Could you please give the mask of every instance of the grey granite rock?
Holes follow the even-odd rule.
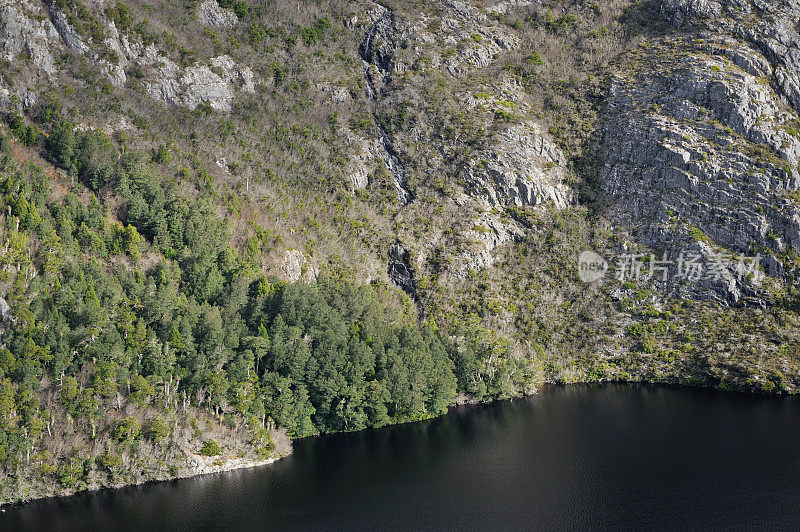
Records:
[[[665,0],[662,4],[662,10],[670,21],[677,25],[690,24],[696,21],[696,19],[714,18],[718,16],[722,13],[722,7],[719,2],[712,0]]]
[[[145,50],[143,62],[152,65],[156,74],[143,83],[146,91],[150,96],[168,103],[193,109],[207,101],[213,110],[229,111],[234,97],[234,91],[237,86],[244,92],[254,92],[253,72],[248,68],[239,68],[229,56],[220,56],[211,59],[210,66],[198,64],[181,69],[176,63],[160,55],[152,45]]]
[[[376,102],[387,94],[395,64],[394,56],[397,45],[397,39],[401,32],[393,12],[379,4],[371,13],[372,22],[366,32],[359,48],[362,63],[367,96],[370,101]],[[406,205],[413,199],[407,187],[405,165],[394,146],[394,140],[375,119],[375,130],[377,139],[378,157],[383,161],[388,172],[392,175],[397,195],[401,205]]]
[[[52,21],[67,48],[78,54],[83,55],[87,54],[90,49],[83,41],[77,31],[69,23],[64,13],[57,8],[54,2],[50,2],[48,6],[51,16]]]
[[[716,281],[678,282],[672,276],[663,288],[691,297],[713,299],[726,304],[748,303],[763,305],[767,296],[757,278],[734,275],[738,254],[763,255],[761,264],[769,274],[781,278],[784,273],[780,256],[789,249],[800,250],[800,206],[792,198],[799,185],[800,140],[793,129],[798,117],[780,83],[771,86],[764,78],[782,66],[733,32],[726,34],[722,29],[706,35],[705,42],[698,44],[679,38],[668,40],[630,74],[612,79],[603,144],[605,190],[612,199],[612,219],[648,248],[668,252],[674,257],[692,251],[704,257],[723,256],[724,270]],[[715,24],[724,19],[732,3],[665,0],[662,9],[674,22],[686,25]]]
[[[55,73],[56,69],[50,47],[61,39],[58,32],[41,8],[25,1],[1,0],[0,5],[0,21],[2,28],[2,49],[3,57],[8,61],[12,61],[21,53],[27,53],[34,65],[40,68],[50,75]],[[38,18],[30,18],[28,14],[40,15]]]
[[[490,148],[481,151],[469,161],[463,172],[463,178],[468,189],[492,206],[518,206],[548,203],[560,209],[564,208],[571,202],[572,194],[569,188],[564,182],[566,159],[561,151],[547,137],[538,125],[532,122],[528,122],[509,127],[498,134]]]
[[[238,65],[227,55],[212,58],[207,64],[200,63],[183,68],[172,61],[153,44],[146,47],[133,36],[121,33],[113,22],[103,15],[101,7],[93,7],[104,28],[103,42],[92,42],[83,38],[69,22],[67,16],[50,0],[40,3],[27,0],[0,0],[0,17],[2,56],[12,62],[22,53],[27,53],[34,65],[50,76],[59,73],[54,58],[68,50],[84,57],[90,63],[98,66],[105,76],[114,86],[123,87],[127,81],[126,70],[133,65],[145,71],[145,77],[142,81],[145,92],[156,99],[175,105],[193,108],[206,101],[214,110],[229,111],[236,92],[255,93],[255,76],[249,67]],[[235,14],[219,7],[214,0],[209,0],[198,7],[199,16],[206,22],[217,24],[235,23]],[[9,90],[9,102],[12,96],[24,98],[24,91],[17,90],[13,96]],[[116,57],[109,59],[109,51]]]
[[[221,8],[216,0],[206,0],[198,5],[196,12],[199,22],[205,26],[225,28],[233,28],[238,22],[238,17],[232,10]]]
[[[496,249],[501,246],[510,242],[517,241],[523,236],[524,232],[519,226],[506,220],[502,220],[496,215],[487,213],[480,217],[472,228],[461,236],[471,242],[470,247],[459,254],[453,262],[454,267],[451,273],[454,277],[464,278],[475,272],[494,265]]]
[[[289,282],[296,282],[301,280],[305,282],[311,282],[317,278],[319,270],[309,262],[301,251],[294,249],[287,249],[284,253],[282,262],[280,268],[281,275],[283,279]]]

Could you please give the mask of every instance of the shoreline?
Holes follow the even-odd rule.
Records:
[[[264,459],[244,458],[236,457],[222,458],[211,456],[205,456],[192,453],[185,458],[184,465],[180,472],[174,475],[163,478],[154,478],[131,482],[107,485],[92,485],[78,491],[49,493],[19,501],[0,502],[0,513],[4,513],[8,510],[22,507],[31,503],[52,500],[64,499],[86,493],[120,489],[205,476],[205,475],[218,474],[239,470],[267,466],[291,455],[293,451],[290,445],[288,452]],[[510,399],[508,398],[483,401],[460,393],[453,400],[453,404],[448,407],[447,411],[439,415],[417,420],[410,420],[391,424],[387,426],[419,422],[437,418],[448,414],[454,408],[465,406],[474,406],[480,404],[489,404]],[[523,396],[538,394],[539,388],[529,394]],[[321,436],[327,434],[316,434],[312,436]]]
[[[267,466],[292,454],[291,449],[289,452],[268,458],[261,459],[232,457],[227,458],[223,457],[205,456],[194,454],[188,456],[185,461],[185,468],[177,474],[166,478],[155,478],[138,481],[108,485],[93,485],[78,491],[45,494],[45,495],[32,497],[23,501],[0,502],[0,513],[4,513],[8,510],[22,507],[30,503],[64,499],[86,493],[99,492],[105,490],[113,490],[192,478],[215,474],[219,474],[239,470]]]
[[[8,509],[18,508],[30,503],[38,501],[64,499],[84,493],[118,489],[172,481],[259,467],[267,466],[291,455],[292,451],[291,446],[288,452],[264,459],[233,457],[219,457],[190,454],[185,459],[184,467],[178,474],[164,478],[155,478],[133,482],[108,485],[94,485],[79,491],[54,493],[33,497],[23,501],[0,502],[0,513],[5,513]],[[677,389],[724,392],[761,397],[792,397],[795,393],[766,393],[755,390],[737,389],[728,390],[713,386],[686,385],[679,382],[653,382],[637,380],[605,380],[567,383],[549,382],[543,383],[534,390],[518,397],[500,398],[487,401],[461,394],[455,397],[447,412],[426,419],[412,420],[392,424],[388,426],[411,423],[433,419],[449,414],[453,408],[493,404],[499,402],[536,395],[546,388],[588,385],[640,385],[661,386]],[[335,433],[313,435],[322,436]]]

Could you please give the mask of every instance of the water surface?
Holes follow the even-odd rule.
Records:
[[[449,415],[430,421],[362,432],[311,438],[296,442],[294,455],[267,467],[123,489],[81,494],[67,499],[34,502],[0,516],[0,531],[20,528],[77,530],[216,529],[464,528],[471,529],[592,528],[797,528],[800,524],[800,401],[794,398],[765,397],[708,391],[642,386],[609,385],[549,388],[524,400],[455,408]]]

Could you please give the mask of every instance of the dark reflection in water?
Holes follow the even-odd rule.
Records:
[[[207,529],[459,528],[480,529],[581,528],[797,528],[800,523],[800,404],[795,398],[764,397],[658,387],[611,385],[550,388],[528,399],[454,409],[450,415],[435,420],[377,430],[307,439],[296,443],[294,456],[264,468],[32,503],[0,515],[0,530],[23,528],[84,530]]]

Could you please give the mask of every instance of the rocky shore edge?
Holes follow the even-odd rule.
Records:
[[[33,502],[48,499],[61,499],[70,497],[83,493],[145,485],[145,484],[165,482],[207,475],[266,466],[290,455],[292,450],[276,454],[268,458],[227,457],[221,456],[205,456],[197,454],[189,454],[186,459],[184,465],[176,474],[161,476],[154,478],[145,478],[135,481],[110,484],[92,484],[82,490],[76,491],[65,490],[32,494],[25,501],[0,501],[0,513],[4,513],[9,509]]]

